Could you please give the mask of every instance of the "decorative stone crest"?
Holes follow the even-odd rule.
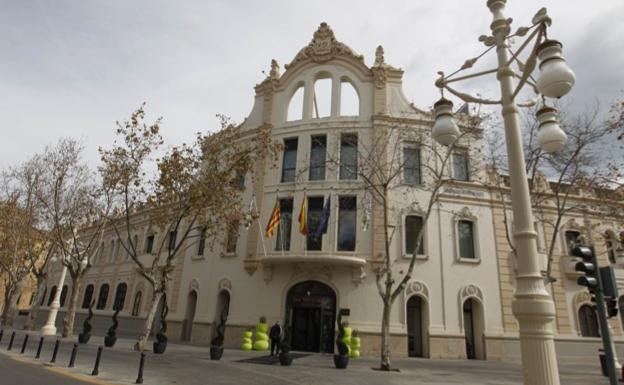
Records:
[[[189,291],[194,291],[199,292],[199,283],[197,279],[192,279],[190,283],[189,284]]]
[[[225,289],[230,290],[232,289],[232,285],[231,281],[227,278],[223,278],[219,281],[218,286],[218,290],[222,290]]]
[[[285,68],[288,69],[298,63],[307,60],[311,60],[316,63],[322,63],[330,60],[338,56],[345,56],[364,63],[363,55],[357,55],[351,48],[336,40],[333,32],[327,23],[323,22],[314,34],[312,41],[305,47],[301,49],[290,64],[285,65]]]
[[[591,301],[591,296],[588,290],[584,290],[580,291],[575,295],[573,300],[575,308],[581,307],[580,306],[584,303],[590,303]]]
[[[429,293],[427,286],[423,283],[419,281],[413,281],[408,284],[405,290],[405,293],[406,297],[417,294],[420,295],[426,299],[428,299]]]
[[[483,295],[480,288],[475,285],[471,284],[468,285],[463,287],[459,292],[460,306],[462,306],[464,301],[469,298],[472,297],[477,298],[482,301],[483,299]]]

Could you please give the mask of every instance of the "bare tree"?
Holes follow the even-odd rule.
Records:
[[[241,188],[240,179],[250,172],[254,164],[275,153],[277,148],[272,142],[270,126],[266,125],[254,130],[245,131],[221,116],[221,130],[205,135],[198,134],[194,144],[171,148],[162,158],[155,161],[158,172],[156,178],[150,179],[146,170],[153,164],[152,156],[162,143],[160,132],[160,119],[149,125],[144,122],[145,110],[141,107],[133,113],[129,120],[117,124],[118,139],[111,150],[100,149],[102,164],[100,171],[106,186],[111,192],[117,215],[112,218],[110,223],[123,248],[135,264],[138,272],[151,286],[152,294],[149,311],[134,349],[144,351],[160,300],[169,288],[177,256],[200,240],[213,243],[226,231],[228,224],[243,222],[244,212],[240,200]],[[141,250],[134,235],[136,222],[141,218],[159,229],[162,235],[153,250],[148,254]]]
[[[362,183],[360,189],[364,189],[366,195],[372,197],[371,214],[381,220],[380,225],[375,227],[372,231],[381,231],[383,236],[383,251],[376,261],[375,274],[377,289],[382,302],[380,370],[391,370],[390,331],[390,316],[393,304],[404,290],[412,277],[423,236],[423,230],[434,208],[441,209],[438,199],[444,185],[453,184],[453,179],[450,174],[451,162],[454,154],[461,154],[472,160],[465,164],[465,177],[473,176],[482,165],[477,154],[481,150],[474,146],[474,141],[481,137],[481,131],[477,128],[480,119],[475,116],[462,115],[462,134],[448,147],[438,145],[431,137],[429,128],[419,126],[418,123],[405,119],[405,123],[392,122],[376,128],[371,140],[357,140],[357,166],[349,165],[337,154],[328,154],[328,163],[334,167],[350,169]],[[423,223],[417,233],[405,235],[415,239],[413,250],[405,250],[409,257],[407,267],[399,266],[404,261],[399,261],[391,250],[391,244],[397,222],[403,211],[411,207],[419,207]],[[416,147],[420,153],[418,160],[410,159],[403,152],[406,147]],[[405,172],[414,173],[412,180],[406,181]],[[365,212],[370,210],[364,207]]]
[[[584,210],[582,202],[575,198],[581,190],[591,194],[602,194],[604,198],[614,199],[612,194],[609,198],[605,193],[612,189],[622,177],[621,165],[624,153],[621,143],[617,142],[617,129],[622,126],[624,114],[614,114],[606,120],[602,120],[599,105],[586,112],[572,115],[566,113],[564,107],[560,118],[562,127],[568,136],[568,141],[564,149],[557,153],[549,154],[542,151],[538,145],[536,140],[539,129],[539,124],[535,117],[534,110],[529,110],[523,117],[526,128],[524,141],[525,146],[526,169],[528,174],[533,209],[537,218],[552,230],[545,235],[547,260],[545,275],[546,284],[551,283],[555,280],[551,275],[557,239],[563,220],[570,212]],[[491,180],[498,190],[503,207],[508,242],[513,251],[513,245],[510,237],[506,205],[509,189],[505,176],[507,168],[505,155],[500,152],[499,138],[495,135],[491,135],[488,140],[490,149],[488,163],[493,175]],[[621,104],[616,103],[614,109]]]
[[[42,175],[38,198],[42,207],[43,215],[49,229],[51,242],[63,265],[67,268],[72,284],[68,307],[63,322],[63,337],[70,337],[73,333],[73,329],[78,296],[83,278],[91,267],[100,242],[110,205],[105,198],[107,194],[96,180],[96,176],[81,159],[83,148],[76,140],[67,138],[59,140],[55,146],[47,147],[41,158]]]

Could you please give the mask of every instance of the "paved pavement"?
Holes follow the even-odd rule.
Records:
[[[400,372],[381,372],[371,369],[379,365],[377,357],[366,357],[352,361],[346,370],[334,369],[332,355],[312,354],[296,359],[291,367],[282,367],[277,363],[273,365],[250,363],[249,359],[265,355],[264,353],[235,350],[226,350],[221,361],[210,361],[208,348],[170,343],[164,356],[147,353],[144,377],[144,384],[162,385],[181,384],[187,385],[228,384],[288,385],[297,384],[376,385],[380,384],[399,385],[416,384],[517,385],[522,384],[521,368],[519,364],[490,361],[460,360],[394,359],[393,364]],[[136,383],[140,354],[132,350],[133,340],[119,339],[114,348],[104,348],[97,380],[117,384]],[[87,345],[80,345],[74,369],[67,368],[74,340],[66,340],[62,342],[54,369],[58,372],[70,373],[74,378],[97,379],[91,376],[98,344],[102,344],[103,338],[94,336]],[[53,338],[46,338],[39,361],[34,359],[39,339],[38,335],[32,334],[24,355],[20,354],[24,332],[18,331],[12,351],[8,352],[7,348],[10,332],[5,330],[0,346],[0,353],[22,360],[48,365],[51,358],[54,342]],[[560,363],[561,384],[569,385],[608,384],[607,378],[600,376],[598,362],[572,364]],[[23,364],[15,363],[15,367],[19,369]],[[0,384],[6,383],[0,377]]]
[[[69,378],[65,375],[48,370],[40,365],[16,361],[5,355],[0,355],[0,385],[38,385],[42,384],[51,385],[87,385],[90,383],[76,379]]]

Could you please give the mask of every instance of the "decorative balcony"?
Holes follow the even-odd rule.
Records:
[[[303,272],[314,272],[320,274],[329,276],[335,272],[334,267],[342,267],[351,268],[352,281],[356,284],[360,283],[366,275],[364,269],[367,262],[364,258],[357,256],[325,254],[309,254],[304,255],[298,254],[290,254],[270,254],[258,259],[262,266],[264,274],[264,279],[268,284],[272,279],[273,267],[280,265],[291,265],[296,270]]]

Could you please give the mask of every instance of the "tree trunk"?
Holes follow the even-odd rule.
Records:
[[[19,295],[20,291],[18,288],[13,288],[5,291],[5,296],[4,300],[5,305],[3,309],[1,317],[2,325],[5,326],[12,327],[14,321],[16,310],[16,299]]]
[[[32,302],[28,317],[24,325],[24,330],[36,330],[37,326],[36,325],[36,321],[42,297],[45,294],[41,292],[45,285],[45,278],[41,277],[37,277],[36,286],[35,297]]]
[[[158,306],[163,295],[163,291],[154,291],[151,304],[150,309],[145,321],[142,333],[140,334],[134,348],[137,351],[144,351],[150,335],[152,327],[152,324],[154,320]]]
[[[389,371],[391,367],[390,360],[390,332],[389,328],[390,322],[391,302],[390,299],[384,299],[383,302],[382,323],[381,326],[381,362],[380,369],[382,370]]]
[[[63,321],[63,330],[62,337],[67,338],[72,337],[73,333],[75,318],[76,309],[78,300],[78,295],[80,291],[80,280],[72,278],[72,291],[70,296],[69,303],[65,317]]]

